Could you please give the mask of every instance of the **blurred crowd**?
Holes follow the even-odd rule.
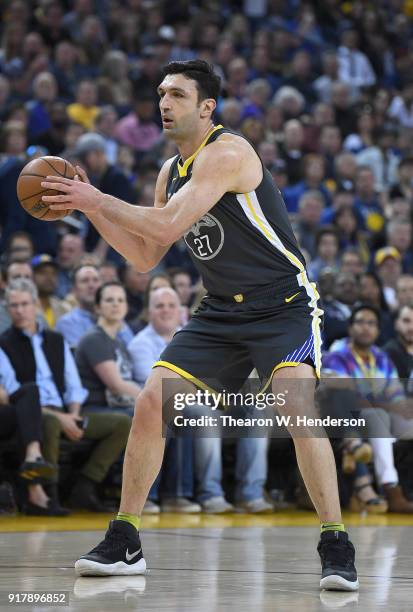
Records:
[[[65,513],[59,501],[57,466],[61,433],[74,442],[83,438],[93,440],[93,449],[72,490],[72,507],[103,508],[98,486],[124,449],[133,406],[153,364],[176,330],[187,322],[204,291],[182,240],[175,244],[152,274],[138,272],[103,241],[85,217],[77,213],[51,224],[29,217],[17,201],[16,180],[26,162],[43,155],[57,155],[83,166],[95,187],[132,204],[152,206],[157,174],[164,161],[176,153],[174,145],[163,138],[156,94],[162,68],[167,62],[202,58],[213,64],[223,81],[215,121],[244,135],[256,149],[284,197],[297,239],[307,261],[309,278],[318,284],[325,316],[323,335],[326,373],[357,379],[382,378],[389,386],[368,394],[371,405],[385,401],[405,408],[404,417],[387,419],[382,436],[353,434],[339,446],[343,472],[354,474],[353,505],[374,512],[396,511],[413,512],[413,490],[402,489],[393,456],[393,440],[413,438],[406,413],[413,388],[408,381],[413,370],[413,262],[412,239],[413,174],[413,2],[405,0],[301,2],[297,0],[175,0],[9,0],[2,3],[0,33],[0,251],[2,270],[0,313],[0,346],[8,377],[2,380],[5,427],[0,432],[3,440],[18,430],[22,455],[20,475],[29,482],[23,508],[29,513]],[[226,512],[233,509],[222,486],[221,441],[169,439],[163,470],[151,491],[146,510]],[[270,498],[264,488],[270,468],[266,439],[239,440],[233,478],[237,485],[232,500],[240,511],[269,512],[286,491],[279,490]],[[15,345],[29,351],[24,368]],[[52,370],[56,355],[61,357],[61,369]]]

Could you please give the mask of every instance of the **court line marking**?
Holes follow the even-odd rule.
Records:
[[[319,576],[320,572],[298,572],[278,570],[260,570],[230,569],[216,568],[218,569],[196,568],[175,568],[177,567],[165,568],[155,567],[149,567],[149,572],[158,571],[177,571],[209,573],[215,572],[216,573],[238,573],[279,575],[306,576]],[[0,565],[0,569],[54,569],[71,570],[75,568],[72,565],[68,566],[40,566],[36,564],[35,566],[26,565],[18,566],[9,564],[7,565]],[[384,579],[389,582],[393,580],[400,580],[413,581],[413,577],[399,576],[391,576],[369,575],[358,573],[358,578]],[[42,575],[40,576],[31,576],[31,578],[43,578],[46,576]]]

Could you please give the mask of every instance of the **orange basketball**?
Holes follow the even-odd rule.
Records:
[[[72,212],[71,210],[59,211],[50,210],[49,204],[41,199],[43,195],[53,195],[61,193],[55,190],[45,189],[41,186],[41,182],[48,176],[60,176],[72,179],[76,173],[74,168],[71,163],[62,158],[53,156],[44,156],[31,161],[22,169],[17,182],[17,195],[22,206],[29,214],[38,219],[49,221],[59,220]]]

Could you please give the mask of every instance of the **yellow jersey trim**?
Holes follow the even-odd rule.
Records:
[[[264,386],[258,393],[263,393],[267,390],[271,383],[275,372],[283,368],[288,367],[296,367],[302,364],[304,362],[281,362],[274,367],[268,380]],[[318,370],[316,366],[314,369],[317,379],[320,379],[320,375]]]
[[[180,177],[184,177],[187,175],[187,171],[189,166],[200,152],[206,145],[208,140],[213,133],[218,130],[224,128],[221,124],[214,127],[207,135],[201,144],[195,152],[189,157],[185,161],[181,166],[179,160],[177,164],[178,172]]]
[[[317,304],[319,297],[315,284],[309,282],[304,266],[298,258],[286,248],[266,218],[261,208],[257,197],[255,191],[237,194],[237,198],[243,208],[246,215],[249,219],[278,250],[299,270],[297,277],[299,286],[304,287],[309,298],[310,298],[309,305],[312,309],[312,330],[314,337],[315,361],[315,366],[317,377],[320,378],[321,362],[321,346],[320,317],[322,311]]]
[[[185,379],[191,382],[196,386],[203,390],[207,390],[213,395],[220,395],[217,391],[207,385],[199,379],[195,377],[191,374],[185,370],[169,362],[160,360],[154,363],[152,368],[159,367],[164,367],[178,374]],[[219,401],[224,406],[225,406],[225,402]]]

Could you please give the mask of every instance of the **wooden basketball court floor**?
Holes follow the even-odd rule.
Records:
[[[319,592],[320,567],[316,549],[318,538],[318,524],[315,514],[296,511],[258,517],[243,515],[211,516],[199,515],[188,516],[167,514],[144,518],[142,533],[143,547],[149,570],[146,576],[100,578],[76,578],[73,567],[75,559],[99,542],[111,516],[87,513],[64,518],[47,519],[23,517],[0,518],[0,611],[25,610],[115,611],[120,610],[196,612],[314,612],[330,610],[407,612],[413,610],[413,517],[394,515],[367,517],[351,514],[345,515],[345,521],[357,550],[357,562],[361,587],[359,593]],[[8,604],[8,594],[24,592],[66,592],[68,606]]]

